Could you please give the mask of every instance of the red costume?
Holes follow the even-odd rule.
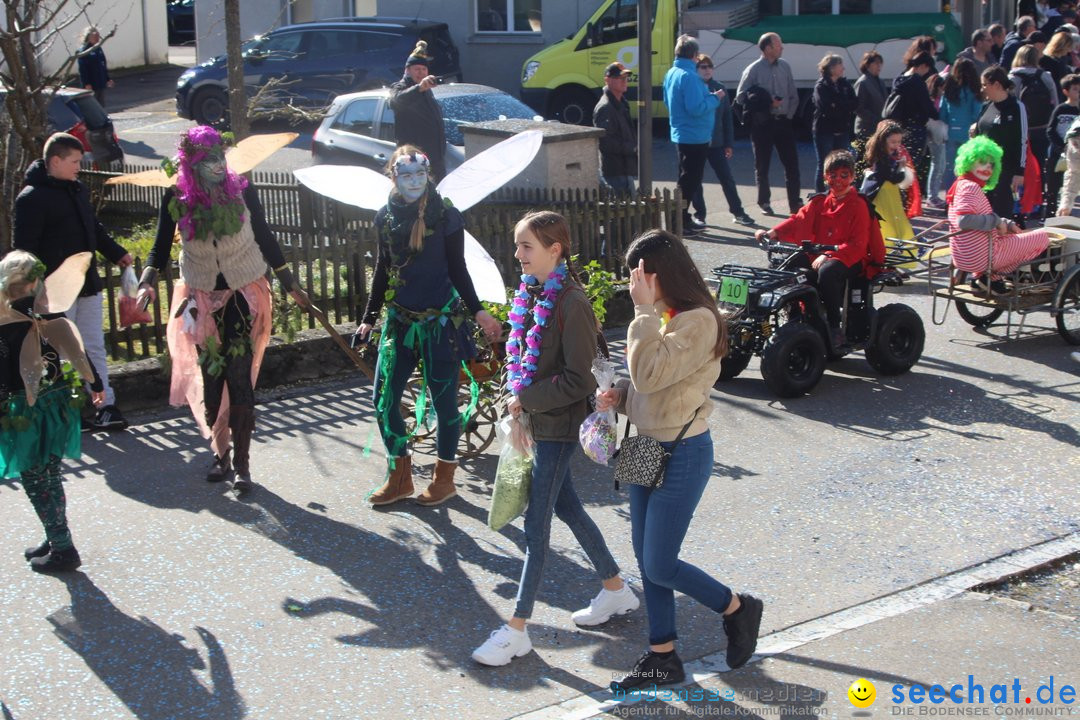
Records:
[[[850,267],[861,261],[867,264],[871,218],[866,202],[857,192],[851,191],[838,201],[832,194],[816,196],[791,217],[778,224],[774,229],[777,238],[783,242],[796,244],[807,241],[838,246],[836,250],[824,253]]]

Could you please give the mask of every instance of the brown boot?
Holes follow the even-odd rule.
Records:
[[[253,406],[237,406],[229,407],[229,424],[232,435],[233,445],[233,466],[235,471],[232,489],[235,494],[242,495],[249,491],[254,487],[249,468],[249,457],[251,438],[254,430],[255,418]]]
[[[433,481],[428,487],[417,499],[417,503],[424,506],[433,506],[438,505],[457,495],[456,489],[453,478],[458,462],[448,462],[438,458],[433,475]]]
[[[411,496],[414,491],[411,469],[411,455],[394,458],[394,467],[388,471],[387,479],[368,499],[372,506],[386,505]]]

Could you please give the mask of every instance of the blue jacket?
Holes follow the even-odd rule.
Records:
[[[721,102],[714,96],[709,94],[708,89],[698,74],[694,60],[687,58],[676,58],[673,65],[666,74],[664,80],[664,101],[669,111],[670,138],[672,142],[683,144],[708,144],[712,139],[715,112]]]
[[[83,87],[97,90],[104,89],[110,79],[105,55],[101,47],[98,47],[81,56],[77,60],[80,77]],[[85,47],[79,51],[85,51]]]
[[[725,94],[720,100],[714,116],[714,124],[710,146],[725,148],[734,146],[734,123],[731,99],[724,85],[712,78],[707,84],[707,88],[710,93],[720,90],[725,90]]]
[[[969,139],[969,127],[976,122],[981,113],[982,104],[971,90],[967,87],[961,87],[958,100],[954,103],[949,101],[947,97],[942,97],[939,113],[940,119],[948,124],[948,140],[962,144]]]

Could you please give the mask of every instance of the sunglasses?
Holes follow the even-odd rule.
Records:
[[[699,69],[713,69],[714,65],[704,64],[698,64],[697,67]]]

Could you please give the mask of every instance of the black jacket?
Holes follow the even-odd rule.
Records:
[[[442,180],[445,175],[444,157],[446,138],[441,110],[431,91],[421,92],[418,85],[406,77],[391,86],[390,105],[395,115],[395,141],[397,145],[412,144],[417,146],[429,157],[437,181]]]
[[[1027,130],[1027,121],[1025,112],[1016,98],[1010,94],[1003,101],[996,103],[986,102],[976,124],[976,134],[987,137],[1002,147],[1003,152],[1001,164],[1001,182],[1008,184],[1013,176],[1023,175],[1026,162]]]
[[[87,52],[87,45],[79,50],[86,53],[80,56],[77,61],[80,79],[84,87],[96,90],[104,89],[110,79],[105,54],[100,46]]]
[[[856,108],[858,104],[853,88],[846,78],[840,78],[835,82],[820,77],[815,86],[813,93],[813,133],[820,134],[851,132]]]
[[[605,134],[598,140],[601,159],[601,172],[604,177],[637,176],[637,135],[631,122],[629,105],[625,99],[617,100],[606,87],[593,112],[593,122],[594,126],[605,130]]]
[[[911,127],[925,127],[927,121],[932,118],[938,119],[938,112],[934,105],[929,93],[926,82],[926,77],[918,74],[913,73],[899,76],[894,80],[893,91],[901,96],[901,107],[904,113],[902,125],[906,128]]]
[[[884,83],[881,78],[864,72],[856,82],[854,88],[857,100],[855,127],[856,134],[868,137],[874,133],[879,122],[888,93]]]
[[[128,252],[114,241],[95,216],[90,203],[88,190],[81,182],[57,180],[48,175],[44,160],[39,159],[32,164],[25,174],[25,186],[16,199],[12,247],[35,254],[45,265],[48,273],[53,272],[70,256],[87,250],[94,253],[80,297],[91,296],[101,291],[104,286],[97,269],[96,253],[100,253],[113,263],[117,262]]]

